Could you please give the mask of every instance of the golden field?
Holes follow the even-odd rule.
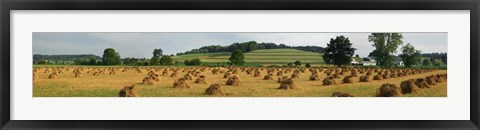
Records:
[[[77,67],[66,66],[62,67],[33,67],[33,97],[118,97],[120,91],[126,86],[134,85],[136,96],[141,97],[252,97],[332,97],[332,93],[337,92],[342,92],[351,94],[357,97],[375,97],[379,91],[381,85],[387,83],[394,84],[401,89],[401,82],[411,79],[416,79],[439,74],[446,76],[447,70],[392,69],[345,68],[337,68],[317,67],[311,68],[297,67],[277,67],[273,68],[267,67],[105,67],[101,66],[89,67]],[[428,88],[422,88],[415,92],[400,94],[401,97],[447,97],[447,80],[436,83]],[[379,80],[372,80],[368,82],[359,82],[359,78],[365,75],[369,70],[371,74],[370,78],[380,73],[392,73],[394,74],[412,72],[420,72],[403,76]],[[297,78],[291,78],[295,85],[295,89],[278,89],[280,85],[277,81],[279,77],[287,76],[289,77],[296,72],[299,74]],[[211,85],[216,83],[220,84],[220,88],[226,94],[222,95],[211,95],[205,94],[205,90]],[[235,86],[226,85],[228,78],[224,78],[225,73],[234,73],[235,70],[240,80],[239,85]],[[189,72],[193,79],[185,82],[191,87],[187,88],[173,87],[174,82],[180,78],[184,77]],[[339,74],[339,78],[335,78],[336,85],[323,85],[322,81],[326,78],[335,74]],[[158,74],[158,81],[153,80],[151,84],[144,84],[144,79],[150,73]],[[352,71],[355,71],[357,77],[352,77],[353,83],[343,83],[342,80],[347,76],[352,75]],[[201,75],[206,76],[207,84],[193,82]],[[314,70],[318,76],[318,80],[311,81],[310,78]],[[269,71],[272,75],[273,80],[263,80],[264,76],[268,74]],[[276,76],[279,71],[287,72],[280,76]],[[260,76],[254,77],[255,70],[259,72]],[[218,74],[213,74],[213,69],[217,70]],[[177,75],[172,77],[171,74],[176,71]],[[169,74],[161,75],[165,70]],[[110,74],[113,70],[115,74]],[[55,76],[50,76],[55,72]],[[79,77],[75,77],[76,73]],[[247,71],[251,72],[249,75]]]

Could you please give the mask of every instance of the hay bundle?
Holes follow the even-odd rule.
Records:
[[[340,74],[339,73],[335,73],[334,75],[333,73],[333,78],[337,79],[340,78]]]
[[[286,76],[282,77],[278,77],[277,83],[281,83],[283,80],[289,78]]]
[[[343,80],[341,81],[344,83],[353,83],[353,76],[349,75],[350,76],[345,76]]]
[[[397,77],[395,73],[391,73],[389,78],[396,78]]]
[[[212,69],[211,73],[212,71],[212,74],[218,74],[220,71],[220,69]]]
[[[331,77],[328,77],[324,78],[322,82],[324,86],[325,85],[336,85],[336,83],[333,77],[329,76]]]
[[[370,76],[364,75],[362,76],[360,76],[359,81],[362,82],[370,82],[371,81]]]
[[[273,75],[268,74],[264,76],[263,80],[273,80]]]
[[[167,76],[168,74],[168,72],[166,68],[162,73],[161,75],[163,76]]]
[[[206,76],[202,75],[193,82],[196,83],[207,84],[207,81]]]
[[[51,73],[48,78],[50,79],[54,79],[58,77],[58,74],[54,72],[55,73]]]
[[[380,88],[377,91],[377,95],[375,96],[380,97],[395,97],[402,96],[401,89],[394,84],[384,83],[386,84],[382,84]]]
[[[116,71],[112,70],[114,71],[110,71],[109,74],[110,75],[115,75],[116,73]]]
[[[230,78],[232,74],[230,72],[226,72],[223,77],[224,78]]]
[[[434,76],[428,76],[425,78],[427,83],[430,85],[436,85],[436,77]]]
[[[221,88],[220,84],[213,84],[211,85],[206,89],[204,94],[208,95],[221,96],[228,95],[228,94],[223,92]]]
[[[226,85],[237,86],[239,85],[240,81],[239,77],[236,75],[232,75],[234,76],[229,77],[226,83]]]
[[[176,71],[174,72],[169,76],[172,77],[177,77],[177,72]]]
[[[283,76],[284,72],[282,71],[278,71],[276,75],[279,76]]]
[[[255,71],[254,73],[254,77],[260,77],[261,76],[260,71]]]
[[[314,81],[319,80],[319,78],[318,74],[312,74],[309,79],[310,81]]]
[[[159,75],[157,74],[151,74],[147,76],[150,77],[152,79],[156,81],[159,81]]]
[[[373,75],[372,74],[372,72],[371,71],[367,71],[366,75],[369,76]]]
[[[430,86],[426,81],[424,78],[420,78],[416,79],[416,80],[414,84],[418,86],[420,88],[430,88]]]
[[[403,94],[410,93],[415,93],[421,90],[419,89],[421,88],[419,88],[414,84],[415,80],[413,79],[409,79],[411,80],[406,80],[402,82],[401,82],[400,86]]]
[[[441,76],[443,75],[437,74],[436,76],[436,80],[434,80],[438,83],[441,83],[445,81],[446,81],[446,77]]]
[[[233,69],[232,74],[238,74],[238,70],[237,69]]]
[[[390,78],[390,74],[386,73],[382,75],[381,75],[383,79],[387,79]]]
[[[97,71],[94,71],[92,75],[95,76],[97,76],[101,74]]]
[[[152,85],[154,80],[150,77],[149,76],[144,78],[143,77],[142,84],[151,85]]]
[[[334,93],[333,91],[332,97],[354,97],[354,95],[352,94],[343,92],[335,91]]]
[[[73,77],[81,77],[84,76],[80,73],[75,73],[75,76]]]
[[[382,80],[383,78],[379,75],[375,75],[374,77],[373,75],[373,80]]]
[[[184,79],[187,80],[193,80],[193,76],[189,73],[188,72],[185,76],[184,74]]]
[[[276,89],[286,89],[284,90],[292,89],[296,89],[296,86],[291,78],[287,78],[287,79],[282,80],[279,88]]]
[[[400,72],[398,74],[397,72],[397,77],[401,77],[405,76],[404,73]]]
[[[298,78],[299,77],[299,73],[293,73],[291,76],[291,78]]]
[[[131,86],[126,86],[122,89],[121,89],[119,93],[119,97],[137,97],[136,91],[134,87],[136,86],[133,85]]]
[[[249,69],[247,70],[246,71],[247,75],[251,75],[253,70]]]
[[[173,87],[176,88],[189,88],[191,87],[187,84],[185,79],[184,78],[180,78],[178,79],[173,83]]]
[[[152,70],[148,72],[147,75],[151,75],[156,73]]]
[[[356,71],[354,70],[353,72],[352,70],[350,76],[355,77],[357,77],[358,76]]]

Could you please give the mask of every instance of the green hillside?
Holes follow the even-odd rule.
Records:
[[[262,50],[258,50],[247,53],[245,53],[245,62],[249,64],[257,64],[270,65],[274,64],[279,65],[285,65],[294,61],[299,60],[303,63],[317,64],[324,64],[323,58],[321,53],[308,52],[294,49],[266,49]],[[187,59],[191,59],[198,58],[203,62],[210,63],[227,63],[230,56],[230,52],[220,52],[218,53],[214,53],[194,54],[182,55],[173,57],[174,61],[182,62]]]

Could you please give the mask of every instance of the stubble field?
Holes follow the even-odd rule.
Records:
[[[102,67],[34,67],[33,86],[33,97],[118,97],[120,91],[126,86],[134,85],[135,96],[142,97],[331,97],[334,92],[348,93],[356,97],[374,97],[378,95],[380,86],[386,83],[395,84],[399,89],[401,86],[401,82],[411,79],[425,78],[428,76],[445,75],[445,80],[431,85],[427,88],[421,88],[414,92],[397,95],[403,97],[447,97],[447,85],[446,76],[447,70],[382,69],[354,68],[326,68],[322,67],[308,68],[282,67],[273,68],[265,67],[142,67]],[[295,89],[278,89],[282,83],[278,83],[278,78],[286,75],[295,85]],[[205,94],[207,88],[214,83],[219,83],[222,94],[218,95],[211,95]],[[239,79],[238,85],[226,85],[228,78],[224,78],[225,73],[236,75]],[[191,76],[192,80],[184,80],[189,87],[174,87],[173,83],[180,78],[184,78],[187,75]],[[384,73],[399,75],[399,73],[405,73],[405,75],[378,80],[373,80],[373,76]],[[333,85],[324,85],[323,80],[328,77],[334,77],[335,74],[339,77],[332,79],[337,83]],[[193,82],[202,75],[205,76],[207,83],[195,83]],[[370,71],[369,82],[360,82],[359,78],[366,75]],[[354,75],[351,79],[354,83],[343,83],[344,77]],[[310,79],[313,73],[318,74],[318,79],[312,81]],[[270,72],[272,80],[264,80],[264,78]],[[155,74],[158,81],[146,78]],[[286,72],[281,76],[276,76],[279,71]],[[291,78],[293,73],[297,73],[298,77]],[[415,73],[406,75],[409,72]],[[176,76],[171,75],[176,72]],[[255,77],[255,73],[260,74]],[[216,70],[216,74],[212,73]]]

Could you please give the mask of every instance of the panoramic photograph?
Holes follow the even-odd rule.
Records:
[[[315,33],[217,32],[32,32],[33,53],[33,97],[335,97],[447,97],[447,65],[448,33],[435,32],[427,33],[378,32],[346,33]]]

